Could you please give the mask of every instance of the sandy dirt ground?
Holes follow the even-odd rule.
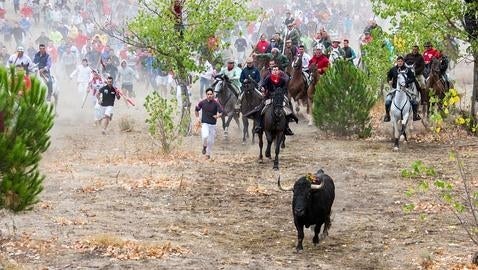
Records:
[[[272,161],[257,163],[258,147],[249,143],[243,146],[236,126],[232,125],[229,139],[225,140],[219,131],[211,161],[201,155],[200,137],[196,136],[185,137],[179,147],[169,155],[159,155],[147,132],[143,104],[145,92],[139,83],[138,107],[128,107],[121,101],[117,103],[110,132],[105,136],[93,124],[92,106],[82,109],[71,82],[63,81],[62,95],[49,149],[41,162],[41,170],[47,176],[39,202],[32,211],[13,216],[4,212],[0,215],[0,268],[19,269],[453,269],[460,269],[469,262],[476,247],[450,212],[436,201],[431,193],[409,199],[404,193],[409,187],[417,184],[417,180],[401,178],[399,173],[417,159],[435,168],[443,179],[458,179],[455,162],[448,160],[449,140],[436,141],[419,123],[409,144],[403,146],[399,152],[392,152],[391,126],[377,122],[373,137],[366,140],[331,138],[302,122],[290,125],[297,135],[287,139],[287,147],[280,154],[280,172],[272,171]],[[275,181],[280,173],[284,185],[291,186],[298,177],[321,168],[335,180],[336,198],[333,207],[333,221],[329,236],[317,246],[312,245],[312,230],[306,230],[303,253],[295,254],[296,230],[292,221],[291,205],[292,193],[280,191]],[[470,181],[475,188],[478,182],[476,165],[478,161],[477,140],[460,134],[458,138]],[[126,116],[134,123],[132,132],[121,132],[118,126],[119,119]],[[419,210],[405,214],[402,207],[413,201]]]

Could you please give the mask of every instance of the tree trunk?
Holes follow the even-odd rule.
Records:
[[[476,105],[478,97],[478,52],[475,52],[473,56],[474,56],[474,60],[473,77],[473,81],[471,107],[471,114],[473,118],[475,121],[476,123],[477,117],[476,113],[477,113],[476,109]]]

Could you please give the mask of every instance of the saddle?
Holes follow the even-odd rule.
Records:
[[[284,95],[283,110],[286,116],[287,116],[293,113],[290,107],[290,103],[288,97]],[[264,114],[267,108],[271,106],[272,102],[272,99],[270,98],[264,101],[264,106],[261,112],[261,115],[265,115]]]

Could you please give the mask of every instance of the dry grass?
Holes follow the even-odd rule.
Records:
[[[74,248],[82,251],[98,253],[102,256],[114,258],[120,260],[132,260],[155,259],[159,259],[172,254],[177,256],[189,252],[185,249],[177,246],[173,246],[170,242],[164,244],[150,243],[145,243],[132,240],[125,240],[117,236],[107,234],[104,234],[91,237],[87,240],[78,242],[74,245]]]
[[[119,124],[118,122],[119,127],[122,132],[129,132],[133,131],[134,125],[134,120],[133,120],[127,116],[123,116],[123,117],[119,119]]]

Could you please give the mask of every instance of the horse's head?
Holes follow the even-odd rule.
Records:
[[[415,74],[415,66],[414,62],[413,64],[410,64],[404,63],[405,67],[409,69]]]
[[[432,58],[431,65],[431,73],[439,74],[440,72],[440,60],[436,58]]]
[[[406,87],[406,73],[402,71],[401,70],[398,74],[397,79],[397,89],[402,89]]]
[[[294,58],[294,60],[292,66],[295,69],[302,69],[302,56],[300,55],[296,55]]]
[[[248,95],[252,94],[254,90],[258,85],[253,79],[250,78],[242,84],[242,90],[244,93],[244,94]]]

